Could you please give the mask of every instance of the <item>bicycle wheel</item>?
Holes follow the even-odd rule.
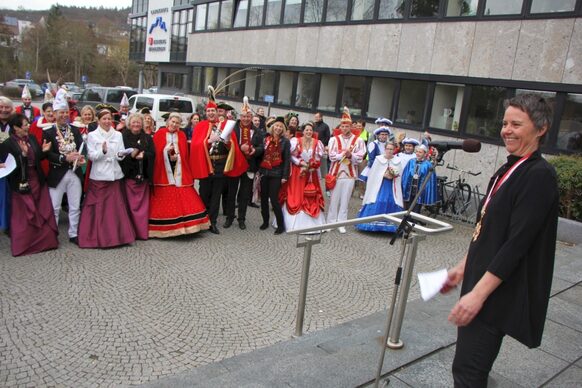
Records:
[[[455,194],[454,199],[451,203],[452,212],[457,215],[464,213],[467,209],[470,204],[471,193],[471,189],[469,185],[465,183],[460,183],[455,190]]]

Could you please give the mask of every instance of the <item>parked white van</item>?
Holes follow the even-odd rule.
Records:
[[[139,111],[145,107],[149,108],[150,112],[156,123],[156,127],[159,128],[165,126],[165,120],[162,116],[167,113],[172,112],[179,112],[182,118],[182,128],[187,125],[188,120],[194,111],[195,107],[193,100],[190,98],[175,95],[155,94],[135,94],[129,98],[130,112],[133,113]]]

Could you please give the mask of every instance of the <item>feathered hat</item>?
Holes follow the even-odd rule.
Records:
[[[350,109],[346,106],[344,106],[343,111],[340,122],[342,124],[346,123],[348,124],[352,124],[352,119],[349,110]]]
[[[53,101],[53,111],[62,110],[69,110],[69,105],[67,99],[67,92],[64,88],[60,88],[57,92],[55,97]]]
[[[206,109],[213,108],[213,109],[217,109],[217,106],[215,96],[215,90],[213,86],[209,85],[208,86],[208,102],[206,105]]]
[[[120,103],[120,107],[129,107],[129,103],[128,98],[126,94],[127,93],[124,93]]]
[[[244,96],[241,108],[241,114],[253,113],[250,105],[248,96]]]
[[[25,84],[23,88],[22,94],[21,97],[23,99],[28,98],[26,99],[31,99],[32,97],[30,91],[28,87],[29,86]]]

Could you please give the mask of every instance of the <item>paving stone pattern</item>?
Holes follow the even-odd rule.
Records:
[[[261,221],[258,209],[249,208],[246,231],[239,230],[236,221],[230,229],[222,229],[219,236],[206,233],[171,239],[140,241],[131,246],[102,250],[82,250],[67,241],[65,213],[60,224],[61,247],[57,250],[30,256],[14,258],[9,255],[9,238],[3,235],[0,239],[0,386],[124,386],[145,383],[290,339],[294,331],[303,253],[302,248],[296,248],[296,235],[273,236],[273,229],[259,231]],[[383,310],[387,307],[400,252],[400,244],[388,245],[389,239],[385,234],[364,234],[351,229],[344,236],[335,231],[324,235],[322,243],[313,247],[304,330],[310,333]],[[471,232],[466,226],[456,225],[454,232],[428,237],[420,246],[414,271],[429,271],[453,264],[464,254]],[[420,294],[415,281],[408,297],[416,300]],[[352,199],[349,217],[355,217],[359,201]]]

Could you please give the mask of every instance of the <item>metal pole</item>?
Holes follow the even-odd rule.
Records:
[[[304,251],[302,272],[300,284],[299,300],[297,309],[296,322],[295,336],[302,336],[303,332],[304,315],[305,309],[307,289],[311,256],[312,246],[313,244],[317,244],[321,240],[314,240],[310,237],[306,237],[304,242],[296,244],[299,246],[303,246],[305,247]]]
[[[392,349],[400,349],[405,345],[400,339],[400,334],[407,302],[414,265],[419,241],[425,239],[426,236],[412,235],[409,241],[410,241],[412,246],[409,248],[405,262],[402,282],[401,287],[401,291],[398,296],[398,300],[395,311],[395,318],[388,337],[387,346]]]

